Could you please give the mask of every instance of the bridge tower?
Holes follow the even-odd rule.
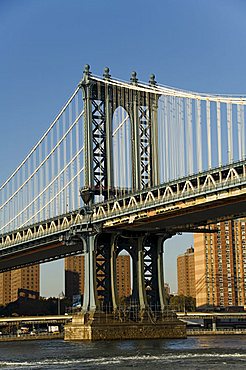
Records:
[[[83,95],[85,111],[85,150],[86,154],[85,163],[85,187],[82,192],[90,191],[90,201],[93,203],[94,196],[99,194],[107,198],[114,192],[114,185],[112,135],[112,125],[113,115],[118,107],[122,107],[128,114],[130,118],[131,128],[131,134],[132,182],[132,191],[137,191],[144,188],[158,185],[159,176],[158,173],[158,150],[157,113],[159,94],[154,92],[154,88],[156,84],[155,76],[151,74],[149,83],[152,88],[150,91],[142,91],[137,89],[138,85],[138,81],[136,72],[132,72],[131,84],[117,85],[111,83],[111,77],[109,73],[109,69],[105,68],[103,79],[99,81],[92,78],[89,65],[86,65],[84,71],[83,78],[80,85],[83,91]]]
[[[132,275],[133,286],[132,293],[132,300],[136,313],[135,320],[142,322],[150,317],[153,309],[158,310],[163,314],[166,302],[164,291],[163,264],[163,241],[171,236],[163,232],[156,235],[142,232],[128,233],[117,230],[110,232],[99,228],[95,229],[89,221],[97,195],[105,200],[116,195],[114,180],[113,151],[112,135],[113,129],[113,116],[116,109],[120,107],[126,111],[130,120],[132,170],[131,193],[150,187],[157,186],[159,182],[158,165],[158,135],[157,112],[159,95],[155,90],[156,83],[154,74],[150,76],[149,89],[138,89],[138,81],[136,72],[132,73],[130,84],[116,84],[111,79],[108,68],[105,68],[103,78],[95,80],[91,74],[89,65],[86,64],[80,86],[83,92],[85,119],[84,145],[85,149],[85,186],[79,191],[85,204],[84,210],[88,221],[87,230],[74,230],[74,234],[79,234],[84,245],[85,267],[85,285],[82,312],[83,338],[90,337],[86,324],[95,322],[104,315],[111,315],[121,321],[123,316],[118,297],[116,285],[116,259],[121,250],[125,250],[131,255],[133,268]],[[65,339],[81,339],[81,329],[77,329],[79,317],[74,318],[72,326],[67,326]]]

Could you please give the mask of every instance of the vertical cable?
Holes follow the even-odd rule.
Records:
[[[246,158],[246,145],[245,140],[246,142],[246,137],[245,120],[245,105],[242,105],[241,108],[241,119],[242,131],[241,129],[242,133],[242,159],[245,160]]]
[[[221,108],[220,101],[218,101],[216,102],[216,106],[217,124],[217,128],[218,146],[218,166],[222,166],[222,149],[221,132]]]
[[[179,148],[180,156],[180,176],[185,176],[185,134],[184,127],[185,129],[184,120],[184,98],[180,98],[180,116],[179,120],[180,138],[180,150]]]
[[[207,144],[208,162],[208,169],[211,169],[212,167],[212,157],[211,140],[211,124],[210,107],[210,101],[208,100],[206,100],[206,114],[207,132]]]
[[[173,178],[177,179],[177,150],[176,152],[177,141],[176,143],[177,138],[176,134],[177,122],[178,115],[177,108],[177,99],[174,95],[172,98],[172,145],[173,157],[173,161],[174,173]]]
[[[244,160],[245,158],[245,139],[246,141],[245,132],[245,118],[244,120],[245,114],[245,105],[241,104],[237,106],[238,127],[238,145],[240,149],[239,150],[239,160]]]
[[[237,104],[237,119],[238,143],[238,152],[239,160],[243,159],[242,158],[242,130],[241,113],[242,105]]]
[[[63,189],[64,189],[62,193],[63,195],[63,213],[67,213],[67,191],[66,187],[67,181],[67,169],[66,169],[63,174]],[[65,167],[67,162],[67,158],[66,143],[66,138],[64,138],[63,143],[63,166]],[[62,116],[63,128],[63,135],[65,134],[66,130],[66,115],[65,117],[66,112],[64,112]]]
[[[76,160],[76,164],[75,169],[76,173],[78,173],[80,168],[80,155],[78,155],[80,146],[79,147],[80,139],[80,133],[79,129],[80,125],[80,120],[82,119],[79,119],[77,124],[76,125],[75,143],[76,147],[76,153],[77,155]],[[77,185],[76,199],[76,203],[75,207],[78,208],[79,206],[79,202],[78,204],[79,199],[78,196],[81,185],[80,180],[79,182],[80,177],[77,177],[76,183]],[[78,98],[79,100],[79,94],[77,93],[75,97],[75,112],[76,120],[79,114],[79,103]]]
[[[193,146],[193,139],[192,120],[192,102],[190,98],[187,98],[186,103],[187,123],[187,143],[186,141],[187,147],[187,159],[188,159],[187,163],[187,167],[188,171],[187,175],[190,175],[194,173],[194,164],[193,157],[194,159]]]
[[[173,140],[172,135],[173,125],[173,121],[172,102],[172,98],[173,97],[169,96],[168,107],[168,130],[169,148],[169,181],[173,179],[174,177],[174,171],[173,154]]]
[[[233,160],[234,155],[233,150],[233,139],[232,122],[232,105],[231,103],[227,103],[226,107],[227,109],[227,124],[228,142],[228,161],[230,164]]]
[[[27,184],[27,193],[28,191],[27,198],[27,206],[30,203],[32,190],[31,183],[31,179],[30,179]],[[32,155],[28,160],[28,167],[27,174],[27,178],[29,178],[31,173],[31,161]],[[31,215],[30,209],[29,205],[28,208],[27,215],[28,219],[29,219]]]
[[[168,117],[168,98],[166,95],[164,98],[164,116],[165,120],[164,131],[164,139],[162,142],[163,146],[165,146],[165,166],[164,181],[168,181],[169,179],[170,174],[169,169],[169,149],[168,132],[168,128],[169,124]]]
[[[202,170],[202,150],[201,131],[201,103],[200,99],[197,99],[196,102],[196,135],[197,133],[196,139],[197,137],[196,143],[197,149],[196,147],[197,157],[197,168],[198,172],[201,172]]]
[[[49,181],[49,160],[46,160],[44,164],[45,180],[45,188],[48,185]],[[48,138],[46,135],[45,142],[45,158],[47,157],[48,153]],[[48,208],[47,205],[44,209],[44,214],[47,220],[48,217],[49,218]],[[49,190],[47,189],[46,193],[45,191],[44,203],[46,204],[48,201],[48,194]]]
[[[60,173],[61,167],[61,144],[60,144],[57,149],[57,173]],[[62,198],[60,194],[57,199],[57,213],[60,214],[61,212],[61,206]],[[56,129],[57,143],[60,139],[60,123],[59,119],[56,126]],[[57,187],[56,189],[57,193],[59,193],[61,188],[61,175],[59,175],[59,177],[56,182],[57,183]]]
[[[40,169],[39,181],[40,183],[39,187],[41,192],[42,192],[44,186],[43,182],[44,174],[44,167],[43,165]],[[40,144],[39,155],[39,165],[42,161],[43,149],[43,143]],[[39,198],[39,209],[42,209],[43,203],[44,203],[43,200],[44,195],[40,195]],[[39,218],[41,222],[44,219],[42,215],[42,212],[39,212]]]
[[[15,212],[19,214],[20,210],[22,209],[21,204],[22,195],[20,190],[17,195],[18,199],[17,210]],[[20,186],[21,181],[20,174],[20,172],[22,171],[18,170],[17,175],[17,188],[21,187]],[[19,219],[17,219],[16,224],[16,228],[18,228]],[[21,220],[20,221],[21,223]]]
[[[50,180],[51,182],[54,176],[55,170],[55,153],[52,153],[51,156],[51,173]],[[50,146],[50,150],[51,152],[54,147],[54,127],[51,131]],[[51,214],[50,217],[54,217],[55,215],[55,198],[54,201],[50,203],[50,210]],[[50,196],[52,199],[55,195],[55,185],[54,182],[50,189]]]
[[[38,173],[36,173],[33,178],[33,195],[31,200],[35,198],[38,193],[38,183],[37,179]],[[32,171],[34,171],[37,166],[37,149],[34,151],[33,156],[33,167]],[[35,215],[37,211],[37,204],[35,201],[32,208],[33,210],[33,214]],[[34,223],[38,222],[37,218],[35,217],[33,220]]]
[[[165,146],[162,144],[163,140],[165,124],[164,108],[164,104],[163,97],[164,99],[163,95],[160,101],[159,111],[159,115],[160,119],[158,119],[158,129],[157,133],[158,137],[158,149],[160,161],[160,183],[162,183],[166,180],[164,180],[165,166],[165,154],[164,156],[165,150]]]
[[[70,184],[68,188],[69,196],[69,211],[75,209],[74,200],[74,195],[75,191],[74,184],[74,179],[71,184]],[[69,134],[68,136],[70,136],[70,152],[69,159],[67,160],[71,160],[73,156],[73,130],[75,129],[72,129]],[[69,104],[68,110],[69,114],[69,118],[68,127],[70,127],[71,126],[73,122],[72,107],[73,101]],[[70,179],[73,179],[74,177],[74,165],[73,161],[70,165]]]

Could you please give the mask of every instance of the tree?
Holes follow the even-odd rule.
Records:
[[[195,298],[182,295],[178,295],[174,296],[170,296],[169,303],[169,308],[176,311],[195,311],[196,309],[196,302]]]

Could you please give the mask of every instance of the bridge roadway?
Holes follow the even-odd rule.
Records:
[[[72,315],[51,315],[49,316],[38,316],[8,317],[1,317],[0,320],[0,327],[3,326],[11,324],[12,325],[18,325],[23,324],[21,325],[34,324],[48,324],[53,325],[60,324],[64,324],[72,320]]]
[[[189,320],[200,319],[212,319],[210,320],[217,319],[245,319],[246,321],[246,312],[176,312],[177,316],[179,319],[183,319],[189,321]]]
[[[93,205],[92,213],[84,214],[82,209],[43,222],[39,224],[32,225],[0,236],[0,272],[29,265],[29,264],[45,262],[78,253],[83,253],[83,245],[79,236],[90,231],[116,233],[136,233],[147,232],[157,234],[169,233],[173,235],[178,232],[204,232],[206,225],[224,220],[242,217],[246,215],[246,160],[161,185],[155,188],[148,189],[132,194],[126,193],[125,197],[117,198],[117,194],[103,203]]]
[[[45,324],[49,325],[64,324],[72,320],[73,315],[67,314],[69,315],[60,315],[38,316],[34,316],[12,317],[0,317],[0,327],[6,325],[13,324],[11,325],[30,324]],[[212,319],[210,320],[219,319],[242,319],[246,320],[246,312],[177,312],[177,318],[181,319],[189,321],[189,320],[202,319]]]

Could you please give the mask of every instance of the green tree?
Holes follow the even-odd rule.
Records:
[[[187,296],[181,295],[177,295],[175,296],[170,296],[169,303],[169,308],[176,311],[195,311],[196,309],[196,302],[195,298]]]

